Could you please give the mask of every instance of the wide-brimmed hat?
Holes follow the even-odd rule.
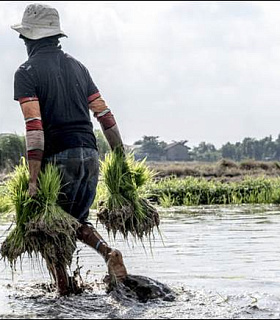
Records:
[[[60,21],[58,12],[56,9],[44,4],[36,4],[36,3],[27,6],[23,15],[22,22],[19,24],[17,24],[10,27],[25,37],[32,40],[37,40],[39,39],[56,35],[67,36],[60,28]]]

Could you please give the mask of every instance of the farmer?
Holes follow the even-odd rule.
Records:
[[[89,72],[83,64],[62,51],[59,41],[60,37],[67,37],[60,27],[59,15],[56,9],[42,4],[31,4],[26,7],[21,23],[11,27],[18,32],[25,43],[29,59],[19,67],[15,74],[14,83],[14,99],[19,101],[26,125],[26,133],[27,155],[30,173],[29,192],[31,196],[36,196],[37,190],[37,179],[41,169],[47,163],[53,163],[58,166],[62,174],[62,188],[58,203],[65,211],[76,218],[81,224],[77,232],[77,238],[93,248],[103,257],[107,265],[109,274],[112,280],[121,281],[126,277],[127,273],[120,251],[110,248],[92,225],[88,222],[89,210],[94,200],[98,181],[99,167],[98,151],[90,117],[90,110],[99,122],[103,132],[112,150],[119,146],[123,146],[121,137],[115,119],[92,79]],[[59,294],[64,295],[69,292],[69,276],[61,265],[57,264],[49,268],[51,273],[55,280]]]

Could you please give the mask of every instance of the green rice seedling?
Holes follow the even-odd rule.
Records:
[[[245,177],[243,181],[235,182],[222,182],[215,180],[208,180],[204,178],[200,178],[190,177],[182,179],[172,177],[170,178],[165,178],[149,183],[147,193],[151,199],[161,205],[166,205],[168,199],[168,203],[178,206],[183,205],[191,206],[192,205],[231,204],[256,203],[280,203],[280,178],[271,178],[257,177],[259,178]]]
[[[188,206],[192,206],[199,205],[200,203],[200,199],[199,195],[195,195],[190,193],[189,191],[188,193],[186,193],[183,203],[183,205]]]
[[[231,194],[231,201],[229,203],[236,204],[240,204],[244,203],[242,201],[242,195],[237,191],[233,191]]]
[[[4,198],[0,198],[0,213],[5,213],[9,212],[11,207],[10,206],[8,202],[9,202],[9,199],[6,197],[2,197]]]
[[[156,173],[153,169],[149,168],[146,164],[146,158],[141,161],[135,161],[134,157],[135,156],[131,153],[127,155],[127,159],[126,160],[128,164],[129,170],[130,170],[134,180],[137,189],[142,187],[144,186],[152,180],[156,175]]]
[[[6,213],[10,212],[11,206],[10,200],[8,196],[7,195],[7,191],[5,187],[4,186],[0,186],[0,213]]]
[[[164,208],[169,208],[175,205],[176,200],[173,198],[172,198],[171,194],[164,194],[160,196],[159,201],[160,206],[162,206]]]
[[[141,196],[141,190],[154,174],[152,170],[147,167],[144,160],[140,162],[135,161],[132,153],[124,157],[122,150],[118,149],[106,155],[104,161],[101,162],[101,170],[102,178],[107,189],[105,197],[99,204],[98,220],[104,225],[109,233],[112,232],[115,238],[117,232],[119,232],[127,239],[129,232],[134,238],[142,240],[144,236],[150,237],[154,227],[158,227],[159,223],[159,216],[156,209],[145,198]]]
[[[61,177],[58,170],[54,165],[48,164],[39,176],[38,183],[38,192],[36,197],[31,197],[28,192],[29,172],[28,168],[24,160],[14,171],[7,184],[8,193],[15,210],[15,227],[8,235],[1,247],[1,254],[3,258],[9,261],[13,268],[16,264],[17,260],[22,257],[25,253],[29,256],[35,255],[36,258],[40,254],[45,259],[49,270],[53,264],[59,264],[65,266],[71,266],[72,256],[76,248],[76,231],[79,226],[77,220],[72,217],[61,209],[57,204],[57,200],[61,189]]]

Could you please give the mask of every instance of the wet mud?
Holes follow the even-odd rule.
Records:
[[[54,291],[48,289],[43,285],[34,285],[22,284],[15,287],[4,288],[4,292],[9,294],[1,309],[0,314],[0,319],[20,319],[24,318],[37,319],[136,319],[279,319],[280,309],[280,301],[279,297],[267,294],[257,293],[250,293],[228,294],[224,292],[201,290],[196,290],[180,287],[172,287],[177,296],[174,301],[165,301],[161,299],[150,300],[144,303],[115,292],[105,293],[103,284],[92,283],[87,285],[87,289],[82,294],[59,298]]]
[[[151,300],[160,299],[164,301],[175,301],[176,295],[168,286],[157,281],[153,279],[147,277],[136,275],[128,275],[122,283],[112,284],[110,281],[109,277],[103,281],[106,283],[106,292],[111,294],[113,296],[118,300],[132,300],[141,302],[146,303]]]

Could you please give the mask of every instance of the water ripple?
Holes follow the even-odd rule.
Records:
[[[263,319],[267,318],[276,319],[280,317],[280,304],[279,297],[280,275],[279,261],[280,253],[280,207],[263,205],[251,206],[210,206],[182,208],[173,208],[162,213],[161,228],[164,244],[158,234],[152,241],[153,252],[149,251],[149,241],[144,243],[146,252],[140,244],[118,238],[114,241],[106,237],[106,231],[99,225],[99,231],[112,246],[117,247],[123,252],[129,272],[153,278],[170,286],[177,294],[176,300],[172,302],[157,300],[144,304],[126,299],[121,301],[112,295],[107,295],[101,280],[106,273],[106,267],[101,257],[85,245],[79,244],[79,263],[82,267],[82,276],[86,282],[93,285],[81,295],[58,299],[55,294],[43,288],[37,283],[49,284],[49,276],[43,262],[24,258],[22,262],[22,271],[19,267],[12,277],[9,267],[0,260],[0,318],[12,319],[16,318],[85,319],[105,318],[112,319],[119,318],[124,319],[133,318],[144,319],[151,318],[166,319],[170,318],[183,319],[231,318]],[[9,224],[3,224],[0,228],[0,243],[4,239],[3,234]],[[74,263],[77,257],[75,253]]]

